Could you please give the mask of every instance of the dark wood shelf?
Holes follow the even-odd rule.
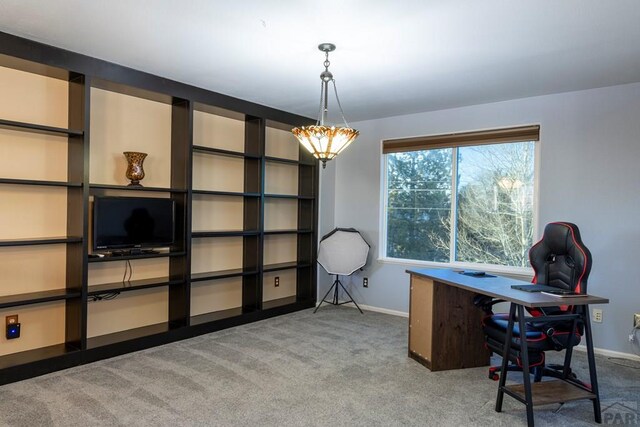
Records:
[[[93,190],[97,189],[104,190],[113,190],[136,191],[162,192],[171,193],[185,193],[188,191],[185,189],[176,188],[156,187],[133,186],[123,185],[99,184],[90,184],[90,189]]]
[[[63,343],[30,350],[0,356],[0,369],[8,368],[9,369],[35,362],[46,360],[65,355],[78,351],[78,349],[73,348]]]
[[[262,304],[262,310],[266,310],[287,305],[294,304],[298,301],[296,296],[291,296],[289,297],[282,298],[266,301],[265,300]]]
[[[295,261],[291,262],[288,262],[272,264],[265,264],[263,270],[265,272],[269,272],[283,270],[296,268],[300,266],[302,266],[296,262]]]
[[[300,197],[301,196],[289,194],[264,194],[265,198],[284,199],[299,199]]]
[[[81,136],[85,133],[81,130],[78,130],[41,125],[30,123],[13,121],[0,119],[0,128],[25,131],[57,136]]]
[[[235,277],[245,276],[258,274],[258,270],[245,270],[240,268],[238,269],[232,269],[215,271],[199,273],[195,273],[191,275],[191,282],[205,281],[209,280],[213,280],[226,278]]]
[[[288,229],[286,230],[265,230],[264,233],[266,235],[288,234],[306,234],[311,233],[314,231],[309,229],[304,230],[292,229]]]
[[[0,247],[17,246],[42,245],[56,244],[73,243],[79,243],[84,240],[80,237],[56,236],[58,237],[41,237],[33,238],[11,239],[0,239]]]
[[[123,282],[117,282],[88,286],[88,296],[93,296],[111,292],[122,292],[138,290],[159,287],[175,285],[184,283],[184,280],[171,280],[167,277],[161,277],[157,278],[143,279]]]
[[[190,325],[198,325],[212,322],[233,317],[241,316],[243,314],[241,306],[236,308],[229,309],[193,316],[191,317],[190,321]]]
[[[94,258],[89,258],[88,262],[92,263],[99,262],[109,262],[125,260],[146,259],[151,258],[174,257],[183,256],[187,253],[183,252],[160,252],[162,253],[148,254],[129,255],[121,256],[109,256]]]
[[[12,295],[0,296],[0,309],[47,302],[64,300],[72,298],[77,298],[81,296],[80,291],[70,291],[66,289],[56,289],[54,290],[41,291]]]
[[[82,187],[82,183],[76,182],[57,181],[39,180],[18,179],[8,178],[0,178],[0,184],[20,185],[43,186],[71,187]]]
[[[297,160],[270,156],[265,156],[265,161],[269,162],[282,163],[284,164],[299,165],[301,161]]]
[[[200,153],[217,155],[233,157],[246,158],[260,158],[260,156],[253,155],[242,152],[240,152],[229,150],[215,148],[211,147],[194,145],[192,151]]]
[[[297,234],[299,230],[295,229],[283,229],[281,230],[265,230],[264,233],[265,235],[269,235],[288,234]]]
[[[169,325],[168,322],[161,323],[127,330],[94,337],[87,339],[87,349],[91,349],[105,346],[119,343],[158,334],[162,334],[169,331]]]
[[[260,197],[260,193],[244,192],[230,192],[226,191],[204,190],[192,190],[192,194],[197,195],[201,195],[224,196],[228,196],[249,197]]]
[[[239,230],[230,230],[226,231],[202,231],[192,232],[192,238],[202,238],[225,237],[248,236],[258,235],[260,231],[254,230],[247,231]]]
[[[312,200],[316,198],[314,196],[302,195],[280,194],[264,194],[265,198],[283,199],[287,199],[308,200]]]

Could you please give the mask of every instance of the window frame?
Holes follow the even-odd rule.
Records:
[[[388,190],[387,186],[388,168],[387,156],[394,153],[384,153],[383,146],[386,141],[393,141],[392,139],[380,140],[381,170],[382,174],[380,182],[381,200],[380,208],[379,241],[378,261],[382,263],[421,267],[464,269],[480,270],[495,273],[519,276],[530,276],[534,273],[532,267],[520,267],[481,263],[455,261],[455,242],[457,237],[456,228],[457,205],[458,159],[458,148],[464,146],[473,146],[488,145],[487,143],[475,144],[452,144],[453,151],[452,156],[452,214],[450,219],[453,231],[450,237],[450,251],[449,262],[441,262],[387,257],[387,216]],[[537,241],[539,234],[539,189],[541,142],[539,138],[531,141],[534,143],[534,164],[532,224],[533,230],[533,243]],[[418,151],[441,148],[435,145],[434,147],[420,148],[404,151]],[[498,141],[495,143],[510,143],[507,141]]]

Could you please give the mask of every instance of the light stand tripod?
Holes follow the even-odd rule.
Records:
[[[334,305],[341,305],[353,302],[362,315],[363,312],[355,301],[343,285],[339,278],[339,275],[337,275],[335,280],[330,288],[324,296],[320,303],[316,308],[313,313],[315,314],[316,312],[324,302]],[[342,288],[349,298],[347,301],[339,302],[339,287]],[[334,290],[334,294],[331,302],[325,299],[333,289]]]

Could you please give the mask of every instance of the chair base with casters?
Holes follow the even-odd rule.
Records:
[[[574,348],[582,340],[577,326],[573,335],[569,332],[573,322],[569,322],[568,328],[565,321],[564,330],[557,329],[543,331],[536,329],[535,324],[527,324],[527,330],[526,335],[528,351],[528,357],[530,369],[534,382],[540,382],[544,376],[581,383],[585,388],[590,388],[589,384],[579,381],[571,368],[571,360]],[[486,347],[495,354],[502,355],[508,320],[505,315],[495,315],[486,318],[483,322],[483,329],[486,335]],[[513,330],[512,345],[510,349],[508,371],[522,371],[522,356],[520,352],[520,332],[517,326]],[[545,365],[545,351],[562,349],[566,351],[563,364],[555,364]],[[490,366],[489,371],[489,378],[495,381],[499,379],[500,366]]]
[[[313,313],[315,313],[321,307],[322,303],[326,303],[334,305],[341,305],[351,303],[353,303],[360,312],[361,314],[365,314],[363,312],[355,301],[343,285],[339,278],[337,274],[335,280],[332,285],[322,299],[319,304],[315,309]],[[349,298],[349,300],[339,302],[339,289],[340,287]],[[326,300],[327,296],[334,290],[332,301]]]
[[[590,384],[580,382],[570,368],[573,348],[581,342],[582,328],[578,321],[563,321],[541,322],[527,323],[526,335],[529,365],[535,382],[540,382],[543,377],[551,377],[561,379],[569,379],[579,383],[590,389]],[[481,322],[486,339],[485,345],[493,354],[502,355],[508,321],[508,314],[494,314],[491,309],[493,305],[503,301],[482,295],[478,295],[474,301],[475,305],[484,310],[487,315]],[[507,372],[522,372],[522,367],[520,349],[520,333],[517,324],[513,331]],[[545,364],[545,350],[566,350],[564,364]],[[495,381],[499,380],[500,366],[490,366],[488,372],[488,378]],[[573,335],[568,331],[574,330]]]

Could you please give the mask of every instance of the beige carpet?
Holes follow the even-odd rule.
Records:
[[[407,357],[407,319],[371,312],[361,315],[351,307],[322,307],[315,315],[308,310],[183,341],[0,387],[0,424],[14,426],[370,426],[509,426],[526,425],[524,406],[506,396],[503,414],[494,411],[497,382],[488,380],[485,368],[432,373]],[[613,361],[598,357],[598,364],[605,420],[620,416],[636,416],[640,397],[640,364],[626,361]],[[536,409],[536,425],[594,425],[591,401],[567,403],[558,413],[553,413],[558,404]],[[585,354],[577,351],[575,367],[580,374],[586,366]]]

